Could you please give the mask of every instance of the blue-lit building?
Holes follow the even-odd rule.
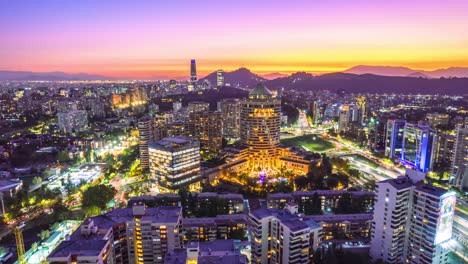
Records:
[[[404,129],[403,138],[403,145],[401,157],[401,162],[405,165],[410,166],[415,169],[419,171],[426,172],[432,167],[432,156],[433,144],[435,132],[428,126],[424,125],[406,124]]]
[[[402,149],[403,149],[404,129],[406,124],[405,120],[392,119],[387,121],[386,127],[385,146],[385,156],[389,157],[390,159],[399,158],[401,157]]]

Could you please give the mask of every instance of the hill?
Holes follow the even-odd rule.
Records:
[[[224,72],[224,80],[226,84],[230,84],[230,86],[235,87],[250,87],[255,85],[260,82],[264,82],[268,80],[258,75],[253,73],[249,70],[245,68],[240,68],[230,72]],[[199,82],[207,81],[215,86],[216,84],[216,71],[210,74],[199,80]]]
[[[445,69],[439,69],[432,71],[417,70],[405,67],[397,66],[376,66],[362,65],[358,65],[344,71],[344,73],[361,74],[371,74],[385,76],[399,76],[403,77],[408,76],[415,74],[423,75],[429,78],[439,78],[443,77],[447,78],[451,77],[468,78],[468,67],[452,67]]]
[[[329,90],[333,91],[342,90],[349,93],[392,93],[415,94],[438,94],[461,95],[468,94],[468,78],[449,78],[431,79],[408,77],[382,76],[370,74],[364,74],[360,75],[345,73],[331,73],[318,76],[302,73],[298,73],[284,78],[280,78],[265,82],[266,87],[273,89],[280,88],[299,90],[311,90],[315,91],[324,90]]]

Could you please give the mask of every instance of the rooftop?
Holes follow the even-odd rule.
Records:
[[[313,220],[309,219],[303,219],[303,217],[299,215],[294,215],[287,212],[283,210],[273,209],[269,209],[262,208],[251,211],[251,213],[255,218],[260,219],[268,217],[274,217],[278,219],[281,223],[289,228],[293,232],[294,232],[309,228],[315,229],[316,228],[320,228],[321,226]]]
[[[108,242],[107,240],[72,240],[66,241],[61,242],[57,248],[50,254],[49,254],[48,258],[54,258],[67,257],[71,255],[84,256],[96,256],[100,254],[105,247]]]
[[[272,96],[272,92],[261,83],[260,83],[256,85],[256,87],[249,92],[249,96],[253,96],[251,95],[258,96]]]

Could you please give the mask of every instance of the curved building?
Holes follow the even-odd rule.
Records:
[[[242,144],[249,149],[249,165],[255,168],[262,168],[275,167],[275,162],[277,159],[277,151],[280,141],[281,104],[281,100],[277,98],[262,84],[258,84],[249,94],[248,98],[241,101],[240,120],[240,136]]]

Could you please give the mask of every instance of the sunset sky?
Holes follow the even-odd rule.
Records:
[[[421,69],[432,69],[456,66],[468,66],[468,0],[425,1],[397,0],[333,0],[277,1],[271,0],[199,1],[155,0],[151,1],[87,0],[72,1],[68,0],[44,1],[38,0],[0,0],[0,70],[53,71],[96,73],[114,77],[139,78],[154,78],[162,76],[187,76],[189,72],[189,62],[191,58],[196,59],[200,76],[217,69],[232,70],[244,66],[258,73],[305,71],[315,73],[340,71],[359,64],[376,65],[398,65]]]

